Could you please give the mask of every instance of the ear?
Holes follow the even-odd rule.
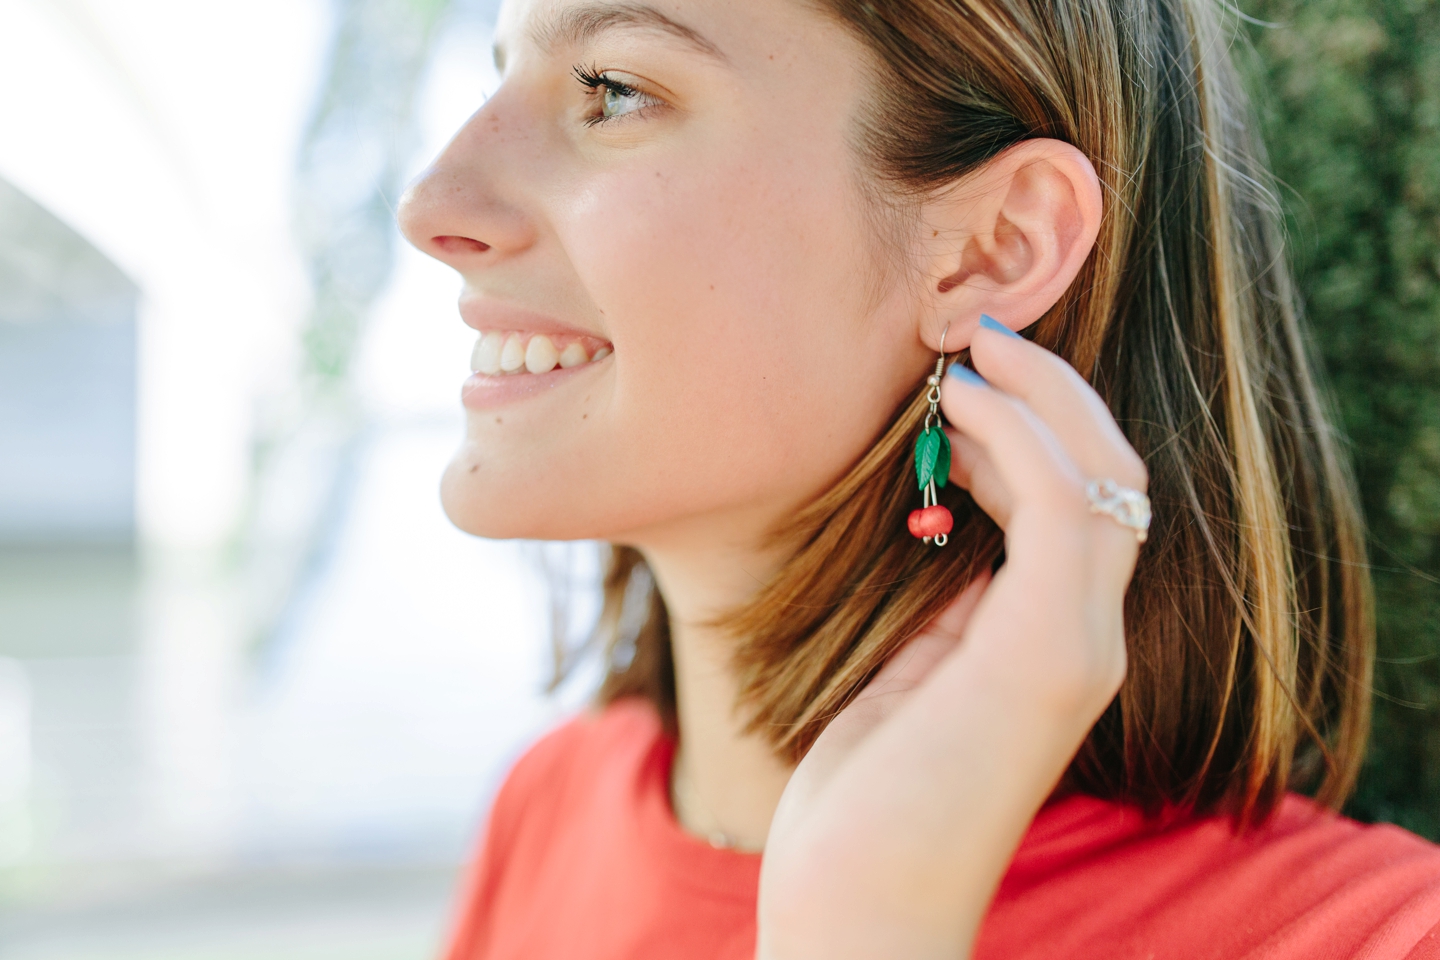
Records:
[[[1036,321],[1059,300],[1089,255],[1099,230],[1103,206],[1100,182],[1089,160],[1077,148],[1052,138],[1025,141],[1000,154],[975,173],[925,202],[920,219],[929,305],[922,338],[930,348],[938,350],[941,331],[949,326],[944,349],[952,351],[966,347],[983,312],[1018,331]]]

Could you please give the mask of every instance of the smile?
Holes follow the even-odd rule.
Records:
[[[602,360],[612,352],[609,344],[594,338],[566,338],[512,331],[483,331],[477,340],[472,352],[470,367],[474,373],[486,376],[501,376],[548,373],[558,367],[567,369]]]

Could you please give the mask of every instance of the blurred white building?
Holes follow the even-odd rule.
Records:
[[[135,535],[136,327],[138,289],[112,262],[69,227],[4,181],[0,181],[0,431],[6,453],[0,463],[0,540],[12,543],[65,542],[130,542]]]
[[[295,151],[326,49],[327,7],[314,0],[272,0],[240,5],[170,0],[3,0],[0,6],[0,177],[89,243],[139,289],[138,320],[137,518],[141,537],[170,545],[209,546],[231,533],[245,500],[255,396],[290,375],[295,360],[293,332],[307,306],[307,286],[290,237],[290,188]]]

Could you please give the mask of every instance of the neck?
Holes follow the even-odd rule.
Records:
[[[778,558],[759,549],[736,548],[733,544],[734,523],[727,523],[731,538],[686,537],[687,544],[673,542],[642,547],[668,608],[675,673],[679,742],[672,773],[672,795],[678,821],[691,834],[745,850],[762,849],[776,807],[792,770],[760,735],[744,732],[745,716],[737,707],[738,686],[731,664],[735,639],[710,625],[715,618],[749,600],[778,565]]]

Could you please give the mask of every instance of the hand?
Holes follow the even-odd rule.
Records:
[[[990,386],[945,377],[941,400],[955,451],[951,475],[1006,532],[1006,561],[997,574],[958,588],[956,600],[890,661],[852,704],[833,720],[795,771],[772,822],[762,867],[757,956],[763,960],[967,957],[990,900],[1024,832],[1119,687],[1126,669],[1122,602],[1139,552],[1135,534],[1108,517],[1089,512],[1085,481],[1104,478],[1144,491],[1147,473],[1098,396],[1069,365],[1038,346],[982,327],[972,339],[972,358]]]

